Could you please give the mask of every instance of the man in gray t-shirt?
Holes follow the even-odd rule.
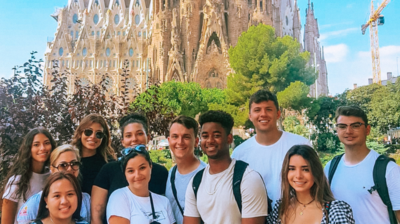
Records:
[[[195,174],[206,166],[206,164],[198,159],[194,154],[194,147],[199,143],[198,132],[198,122],[192,118],[184,116],[179,116],[172,121],[170,125],[169,135],[168,139],[170,148],[175,159],[176,166],[170,169],[167,184],[165,196],[170,200],[177,224],[183,224],[183,213],[185,205],[185,193],[190,180]],[[171,184],[171,178],[173,175],[175,180]]]

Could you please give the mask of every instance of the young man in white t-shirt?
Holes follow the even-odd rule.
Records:
[[[176,163],[176,166],[170,169],[167,182],[165,195],[169,200],[171,204],[177,224],[183,224],[183,212],[185,208],[185,193],[190,180],[198,171],[204,168],[206,164],[198,159],[194,154],[194,150],[199,141],[198,134],[199,124],[195,119],[185,116],[179,116],[172,121],[170,125],[168,141],[169,141],[169,145]],[[172,183],[171,179],[174,175],[175,179]]]
[[[233,140],[231,132],[234,123],[231,115],[221,111],[209,111],[200,116],[199,122],[201,126],[201,148],[208,157],[209,163],[204,170],[200,184],[197,190],[197,195],[196,197],[193,188],[193,178],[189,183],[186,193],[184,220],[184,224],[199,224],[201,219],[206,224],[264,224],[268,211],[268,205],[266,191],[261,177],[257,172],[248,167],[246,168],[240,186],[240,190],[242,202],[242,208],[241,213],[233,193],[233,172],[236,162],[236,160],[230,158],[229,151],[229,146]]]
[[[390,222],[387,207],[383,202],[376,190],[371,189],[374,185],[373,174],[373,170],[375,162],[379,155],[378,153],[367,148],[366,139],[370,132],[370,126],[365,112],[357,106],[344,106],[337,109],[335,118],[336,122],[336,128],[339,139],[344,144],[345,152],[338,165],[332,179],[331,186],[335,199],[345,201],[352,207],[354,216],[355,222],[360,224],[369,223],[389,224]],[[385,174],[390,199],[398,221],[400,217],[400,167],[393,162],[389,162]],[[331,160],[325,167],[325,174],[329,177],[329,169],[331,164]]]
[[[250,97],[249,108],[249,118],[255,127],[256,135],[246,141],[233,150],[232,158],[244,161],[249,164],[251,168],[260,173],[263,178],[269,197],[272,201],[272,206],[281,196],[281,171],[284,158],[288,150],[294,145],[300,145],[304,144],[311,145],[307,139],[301,136],[286,132],[278,129],[277,122],[281,115],[281,113],[276,95],[267,90],[259,90]]]

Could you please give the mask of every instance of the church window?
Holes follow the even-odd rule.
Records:
[[[129,56],[132,57],[134,53],[133,49],[131,47],[129,50]]]
[[[216,87],[217,88],[222,89],[222,86],[220,82],[217,82]]]
[[[118,5],[119,7],[120,2],[119,4],[119,0],[116,0],[116,5]]]
[[[136,0],[136,5],[140,5],[140,1],[138,0]]]
[[[59,56],[63,56],[63,49],[62,46],[59,50]]]
[[[114,18],[114,21],[116,25],[118,25],[120,21],[120,18],[118,14],[116,14]]]
[[[95,14],[93,18],[93,22],[96,24],[98,24],[99,20],[99,18],[98,14]]]
[[[74,36],[74,32],[72,30],[70,33],[72,40]]]
[[[97,35],[99,38],[100,34],[100,31],[97,31]]]
[[[86,56],[87,54],[87,48],[85,48],[87,47],[83,48],[82,53],[83,56]]]
[[[289,23],[289,20],[287,16],[286,17],[286,25],[290,24]]]
[[[140,16],[138,15],[135,16],[135,22],[137,26],[140,22]]]
[[[106,51],[106,56],[109,57],[111,53],[111,52],[110,48],[107,48]]]
[[[126,31],[123,31],[123,36],[126,36]]]
[[[72,19],[74,24],[76,24],[78,20],[78,16],[79,15],[75,14],[73,15],[73,19]]]
[[[94,36],[94,31],[92,31],[91,34],[91,36]]]
[[[62,67],[64,67],[64,60],[62,60]]]
[[[138,37],[141,37],[141,31],[138,32]]]
[[[79,35],[79,31],[76,31],[75,36],[76,39],[78,39]]]
[[[98,0],[95,0],[95,4],[98,5],[99,5],[99,4]]]
[[[119,32],[121,31],[118,31],[118,35],[119,37],[121,33]]]
[[[67,59],[66,63],[66,67],[69,68],[69,61]]]
[[[139,67],[139,60],[136,60],[136,67]]]
[[[143,32],[143,37],[146,38],[146,31]]]
[[[262,12],[263,8],[263,3],[264,2],[260,1],[260,9]]]

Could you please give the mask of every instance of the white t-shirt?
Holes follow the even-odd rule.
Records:
[[[193,177],[189,183],[186,192],[185,203],[186,207],[185,208],[184,215],[190,217],[201,217],[205,224],[241,224],[241,218],[251,218],[267,216],[268,212],[268,206],[266,190],[261,177],[257,172],[248,167],[245,172],[241,183],[242,209],[242,215],[240,212],[233,193],[232,186],[232,182],[234,167],[236,160],[233,159],[230,165],[227,169],[220,173],[211,175],[209,172],[209,165],[206,166],[197,194],[197,201],[192,187]]]
[[[202,161],[200,161],[200,163],[198,167],[193,171],[187,174],[183,175],[179,173],[178,169],[176,170],[175,179],[175,185],[177,193],[177,197],[179,201],[179,203],[183,210],[185,209],[185,196],[187,187],[192,177],[199,171],[208,165]],[[173,169],[171,168],[169,172],[166,188],[165,196],[168,198],[172,206],[172,207],[177,224],[182,224],[183,222],[183,217],[181,212],[178,206],[172,191],[171,180],[170,182],[171,177],[171,173]]]
[[[31,221],[36,219],[38,213],[40,200],[43,192],[41,190],[40,192],[34,195],[27,200],[21,207],[19,211],[17,216],[17,220],[18,224],[26,224],[31,222]],[[89,223],[91,218],[90,215],[90,195],[86,193],[82,192],[82,204],[81,208],[80,215],[83,219]]]
[[[390,223],[386,205],[384,204],[379,196],[377,191],[373,191],[371,195],[368,191],[370,188],[374,186],[373,175],[373,169],[376,159],[380,156],[376,151],[371,150],[364,160],[355,165],[346,165],[344,161],[344,155],[338,165],[332,180],[331,189],[334,195],[335,199],[347,202],[353,210],[355,223],[365,224],[363,223]],[[387,167],[386,174],[386,179],[390,198],[395,211],[400,210],[400,168],[395,162],[390,162]],[[325,173],[328,177],[331,161],[325,166]]]
[[[16,224],[17,222],[17,218],[18,212],[23,204],[25,203],[23,196],[17,198],[16,193],[18,189],[17,183],[19,182],[21,175],[16,175],[18,176],[12,176],[8,181],[5,190],[4,189],[3,199],[7,199],[14,202],[17,202],[18,204],[17,210],[14,223]],[[40,174],[32,172],[32,175],[30,180],[29,181],[29,187],[26,193],[26,198],[28,199],[33,195],[43,190],[44,184],[45,186],[45,181],[50,174],[50,172],[47,172],[43,174]],[[9,185],[11,184],[14,179],[13,185]]]
[[[149,223],[152,221],[156,221],[162,224],[170,224],[175,223],[174,215],[169,201],[166,197],[150,192],[152,196],[156,218],[157,219],[153,220],[152,211],[150,200],[150,197],[139,197],[133,194],[128,187],[124,187],[117,190],[112,193],[109,199],[107,206],[107,223],[111,216],[116,216],[121,217],[130,220],[131,224],[145,223]]]
[[[288,150],[295,145],[311,145],[309,141],[304,137],[283,131],[281,138],[274,144],[267,146],[262,145],[257,142],[255,136],[247,140],[236,148],[235,148],[231,157],[248,163],[251,168],[259,173],[263,178],[269,197],[273,202],[272,206],[274,206],[275,202],[281,198],[281,171],[284,158]]]

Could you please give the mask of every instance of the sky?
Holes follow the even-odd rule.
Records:
[[[363,36],[361,32],[361,26],[368,20],[371,0],[314,0],[314,11],[319,24],[320,41],[325,50],[325,57],[327,61],[329,89],[330,95],[336,95],[347,89],[352,89],[355,82],[359,86],[368,85],[368,78],[372,78],[372,71],[369,30]],[[54,12],[56,7],[64,7],[69,0],[0,0],[0,77],[10,78],[13,73],[12,68],[16,65],[21,65],[29,59],[31,51],[37,51],[37,58],[43,58],[46,47],[48,37],[53,37],[57,27],[57,22],[49,16]],[[400,0],[392,0],[382,13],[385,17],[385,25],[379,27],[379,34],[382,80],[386,80],[387,72],[393,72],[393,76],[399,76],[398,65],[400,61],[400,9]],[[308,0],[298,0],[298,4],[301,14],[301,19],[304,29],[305,17],[305,10],[308,4]],[[380,3],[384,0],[376,0],[375,5]]]

